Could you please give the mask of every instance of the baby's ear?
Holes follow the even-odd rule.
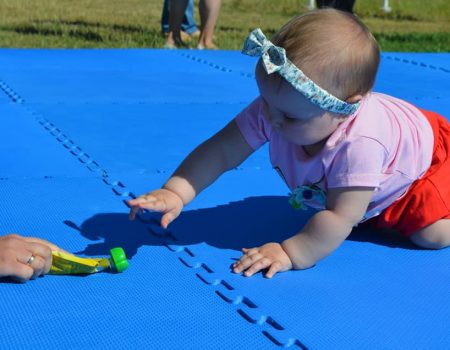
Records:
[[[363,96],[358,94],[359,95],[354,95],[349,97],[349,98],[346,99],[346,102],[352,104],[356,103],[362,100]]]

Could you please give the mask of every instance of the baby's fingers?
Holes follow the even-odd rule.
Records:
[[[140,207],[143,205],[151,203],[157,200],[157,198],[151,195],[143,195],[136,198],[128,201],[128,203],[131,207],[138,206],[136,207]]]
[[[262,258],[251,265],[244,273],[245,276],[249,277],[258,272],[269,267],[272,263],[270,259],[266,258]]]
[[[162,212],[166,212],[168,209],[165,200],[159,199],[152,197],[153,198],[137,206],[141,209],[146,209],[151,211]]]
[[[137,213],[141,213],[143,209],[160,212],[164,212],[166,209],[166,205],[165,201],[156,198],[152,196],[148,196],[146,197],[140,197],[134,200],[127,201],[130,206],[131,206],[130,210],[129,219],[133,221]]]
[[[130,208],[129,219],[130,220],[134,220],[137,214],[140,214],[142,211],[141,206],[148,201],[148,196],[140,196],[140,197],[128,201],[127,203]]]
[[[250,255],[246,254],[241,257],[239,261],[234,264],[233,269],[235,273],[239,273],[247,269],[258,261],[262,258],[262,255],[258,253],[254,253]]]
[[[136,216],[136,214],[140,213],[142,210],[140,208],[133,206],[130,208],[129,219],[130,220],[134,220]]]
[[[274,261],[270,266],[270,267],[266,274],[265,273],[265,277],[270,278],[271,278],[277,273],[281,271],[282,271],[283,267],[280,261]]]
[[[259,248],[257,247],[255,248],[242,248],[242,252],[245,254],[250,256],[251,255],[255,255],[253,254],[259,253]]]
[[[178,217],[179,213],[175,212],[177,211],[172,210],[163,215],[161,219],[161,226],[165,229],[167,229],[168,225]]]

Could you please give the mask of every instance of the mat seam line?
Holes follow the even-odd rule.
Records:
[[[215,69],[226,73],[237,73],[242,76],[249,78],[255,78],[255,75],[253,74],[248,73],[231,69],[224,66],[222,66],[206,59],[193,55],[187,53],[181,52],[180,55],[186,58],[190,59],[199,63],[206,64]]]
[[[419,67],[442,71],[446,73],[450,73],[450,69],[449,69],[442,67],[424,63],[417,60],[401,58],[393,56],[389,56],[389,54],[385,54],[381,55],[387,59],[402,63],[411,64],[415,66],[419,66]]]
[[[186,52],[180,52],[180,55],[184,57],[192,60],[199,63],[206,64],[211,67],[217,70],[228,73],[237,73],[245,77],[251,78],[255,78],[255,75],[248,73],[231,69],[221,65],[217,64],[212,61],[199,57],[194,54],[184,53]],[[382,57],[387,58],[385,59],[393,60],[397,62],[410,64],[424,68],[442,71],[446,73],[450,73],[450,69],[444,68],[446,67],[436,66],[432,64],[427,64],[417,60],[400,58],[384,53],[382,53]]]

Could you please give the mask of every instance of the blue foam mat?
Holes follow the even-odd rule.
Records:
[[[74,104],[67,108],[40,104],[34,107],[73,138],[77,139],[77,143],[89,151],[90,156],[98,162],[106,166],[109,171],[117,173],[146,174],[164,170],[170,170],[184,158],[187,152],[193,149],[201,142],[225,125],[225,124],[246,105],[240,103],[230,104],[219,104],[207,102],[203,104],[189,104],[189,112],[194,118],[185,118],[185,105],[179,104],[165,104],[161,105],[147,104],[118,104],[110,108],[105,108],[105,104],[98,104],[86,106],[81,104]],[[148,125],[144,129],[141,125]]]
[[[29,178],[40,177],[79,176],[90,176],[89,171],[84,167],[80,167],[74,160],[70,152],[76,152],[76,148],[72,148],[73,144],[68,142],[64,143],[65,149],[59,146],[55,143],[54,130],[47,130],[38,122],[42,120],[21,104],[7,101],[0,103],[1,126],[3,133],[2,137],[4,141],[0,143],[1,164],[0,171],[0,178],[15,177],[25,177]],[[67,141],[67,137],[63,140]]]
[[[21,232],[28,235],[38,235],[79,254],[94,256],[107,255],[111,247],[122,246],[127,253],[130,263],[130,268],[121,274],[102,273],[84,277],[62,276],[48,276],[24,285],[0,283],[1,302],[0,343],[2,348],[98,348],[103,347],[116,349],[131,348],[147,348],[226,349],[239,347],[243,340],[253,348],[270,346],[259,331],[240,318],[236,318],[234,310],[212,295],[211,287],[197,283],[198,279],[190,269],[179,262],[158,236],[149,232],[140,221],[130,222],[124,212],[124,206],[119,197],[97,178],[84,179],[46,179],[27,181],[17,179],[5,181],[0,188],[0,196],[9,203],[2,208],[1,232]],[[23,198],[27,198],[27,210],[23,210]]]
[[[74,57],[70,50],[38,50],[39,54],[35,55],[29,50],[27,54],[20,50],[3,50],[0,55],[1,79],[14,86],[14,91],[30,104],[36,101],[54,103],[79,101],[83,103],[111,102],[122,103],[149,102],[163,104],[173,102],[178,103],[202,103],[206,101],[223,102],[246,101],[253,92],[254,81],[242,75],[240,71],[228,70],[216,64],[215,60],[203,61],[192,60],[184,51],[170,52],[166,50],[82,50]],[[246,62],[255,62],[250,59]],[[217,91],[223,92],[217,95]],[[235,52],[231,55],[236,56]]]
[[[160,185],[189,150],[228,121],[258,93],[253,78],[254,60],[234,52],[139,50],[0,50],[0,102],[7,113],[0,116],[9,131],[0,143],[1,157],[11,162],[15,135],[25,132],[30,142],[31,159],[27,157],[27,147],[16,154],[17,165],[3,169],[0,191],[5,201],[0,227],[4,233],[13,231],[47,238],[69,250],[89,256],[106,254],[111,246],[122,245],[131,257],[130,269],[119,275],[105,273],[86,277],[49,276],[24,285],[0,284],[5,300],[0,309],[6,321],[0,324],[0,344],[5,348],[21,348],[38,346],[77,348],[87,346],[170,348],[273,348],[279,346],[298,348],[387,348],[391,349],[420,348],[446,349],[450,344],[446,321],[450,312],[448,298],[450,286],[449,250],[434,252],[416,249],[404,240],[362,227],[352,234],[337,252],[312,269],[283,273],[268,281],[259,275],[249,279],[231,273],[230,264],[238,258],[240,248],[283,239],[295,232],[312,213],[292,211],[285,200],[287,190],[271,169],[266,152],[261,151],[200,195],[166,232],[157,226],[158,216],[146,214],[133,224],[126,220],[127,210],[124,200]],[[406,98],[422,107],[450,115],[447,55],[384,53],[376,89]],[[25,217],[22,211],[24,196],[28,199]],[[117,325],[122,315],[126,316],[125,327]],[[88,321],[95,318],[97,327],[89,327]],[[40,165],[34,167],[20,166],[22,162]]]

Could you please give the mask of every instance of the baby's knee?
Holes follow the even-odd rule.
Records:
[[[450,246],[450,220],[441,220],[427,227],[416,232],[410,236],[411,241],[415,244],[421,247],[429,249],[442,249]]]

